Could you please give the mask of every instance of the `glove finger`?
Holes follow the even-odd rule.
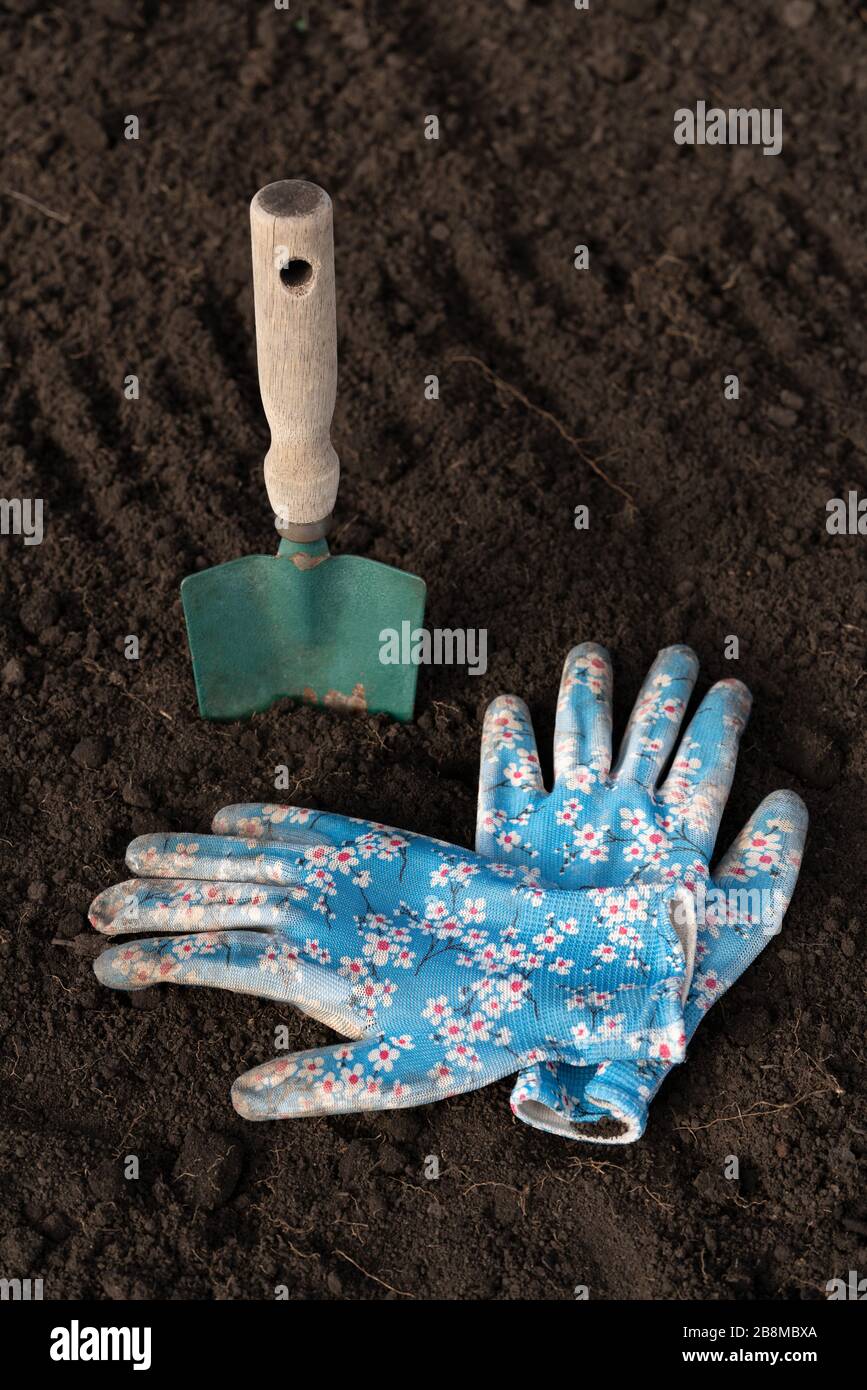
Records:
[[[303,828],[311,818],[321,819],[323,813],[296,806],[264,803],[239,803],[221,808],[214,816],[212,822],[212,831],[218,835],[238,836],[246,839],[269,838],[290,843],[298,843],[308,836],[325,839],[324,835]]]
[[[251,842],[237,837],[206,835],[151,834],[139,837],[129,845],[126,857],[127,866],[138,876],[176,879],[186,873],[198,879],[240,882],[298,882],[303,872],[309,871],[317,848],[333,850],[332,842],[323,836],[312,836],[307,832],[284,842]]]
[[[424,838],[405,830],[303,807],[263,803],[240,803],[221,808],[213,818],[212,829],[217,836],[238,836],[247,841],[263,840],[285,845],[304,855],[308,867],[326,863],[329,868],[345,869],[351,853],[345,843],[357,839],[363,830],[369,833],[372,826],[376,833],[378,858],[384,854],[405,852],[409,842]],[[281,852],[278,847],[274,852],[279,856]]]
[[[612,696],[613,678],[610,656],[605,648],[589,641],[574,647],[569,653],[564,664],[558,698],[554,740],[554,780],[564,780],[567,787],[574,789],[586,782],[586,772],[582,780],[582,770],[590,767],[599,777],[606,778],[611,765]]]
[[[690,837],[706,856],[711,853],[733,781],[740,741],[748,720],[752,701],[747,687],[740,680],[724,680],[715,684],[704,697],[681,740],[667,778],[659,793],[660,802],[678,810],[690,832]]]
[[[89,910],[90,923],[103,934],[116,935],[140,932],[173,932],[208,931],[241,927],[266,928],[280,923],[284,931],[290,928],[296,895],[306,898],[306,891],[291,885],[285,887],[239,882],[172,879],[130,879],[105,890],[95,898]],[[300,924],[304,914],[297,912]]]
[[[525,702],[517,697],[505,695],[496,698],[487,708],[483,726],[479,781],[476,846],[477,852],[488,857],[500,855],[517,847],[521,841],[521,828],[511,823],[526,809],[529,803],[544,792],[537,747],[530,714]]]
[[[352,982],[312,961],[300,959],[292,945],[264,932],[231,931],[195,934],[171,938],[146,938],[107,948],[94,962],[94,970],[100,982],[110,988],[132,991],[163,983],[212,987],[288,1003],[330,1027],[349,1036],[359,1036],[364,1025],[352,1002]]]
[[[628,723],[613,776],[621,780],[633,780],[649,790],[655,786],[675,742],[698,672],[698,658],[688,646],[676,645],[662,649],[657,655],[640,691]]]
[[[797,882],[809,819],[807,808],[795,792],[782,789],[766,797],[718,864],[698,935],[697,960],[685,1012],[687,1036],[691,1037],[705,1013],[755,959],[771,938],[779,932]]]
[[[764,799],[746,825],[720,860],[713,874],[714,885],[729,892],[739,887],[764,892],[764,899],[731,897],[731,905],[747,907],[753,917],[760,910],[764,925],[778,932],[797,883],[809,821],[809,813],[801,797],[792,790],[777,790]]]
[[[273,1059],[250,1070],[237,1079],[232,1088],[232,1102],[237,1112],[249,1121],[408,1107],[426,1104],[486,1085],[506,1074],[514,1062],[504,1055],[499,1069],[493,1066],[478,1070],[451,1065],[444,1059],[433,1059],[428,1048],[416,1048],[409,1034],[366,1036],[353,1043],[335,1045]]]

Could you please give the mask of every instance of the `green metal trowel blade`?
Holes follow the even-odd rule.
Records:
[[[403,722],[412,718],[418,670],[414,664],[386,665],[379,660],[386,628],[401,633],[404,622],[416,628],[423,622],[426,588],[420,578],[363,557],[328,554],[325,544],[301,546],[283,542],[277,556],[255,555],[237,559],[185,578],[181,591],[200,711],[206,719],[228,720],[246,717],[285,697],[329,707],[384,712]],[[301,569],[290,557],[299,552],[312,566]]]

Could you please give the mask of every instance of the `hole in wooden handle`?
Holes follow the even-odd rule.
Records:
[[[313,267],[308,261],[297,258],[288,259],[280,268],[279,273],[281,282],[286,290],[295,294],[305,293],[312,284],[314,276]]]

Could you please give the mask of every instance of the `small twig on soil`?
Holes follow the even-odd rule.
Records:
[[[117,1156],[123,1153],[126,1146],[127,1141],[141,1118],[145,1113],[145,1107],[143,1107],[135,1116],[121,1140],[120,1145],[116,1151]]]
[[[734,1191],[730,1194],[735,1205],[745,1210],[768,1204],[766,1199],[758,1199],[748,1202]]]
[[[828,1082],[830,1088],[833,1093],[839,1096],[843,1096],[847,1094],[846,1090],[840,1083],[838,1079],[824,1064],[828,1059],[824,1058],[820,1061],[814,1058],[802,1049],[803,1055],[807,1057],[812,1064],[819,1075]]]
[[[45,205],[23,193],[7,188],[3,188],[1,193],[41,212],[48,217],[65,225],[69,224],[71,220],[69,216],[52,210]]]
[[[404,1179],[398,1179],[398,1184],[408,1189],[419,1192],[426,1197],[431,1199],[438,1204],[438,1199],[434,1193],[428,1188],[423,1188],[416,1184],[411,1183]]]
[[[757,1100],[744,1112],[738,1106],[734,1114],[720,1116],[708,1122],[696,1125],[679,1124],[674,1127],[679,1130],[685,1130],[694,1135],[699,1131],[708,1129],[720,1123],[738,1121],[742,1123],[750,1119],[764,1119],[780,1112],[795,1108],[815,1096],[838,1093],[837,1088],[828,1086],[807,1092],[797,1097],[792,1102],[778,1103],[765,1100]]]
[[[433,708],[437,710],[450,710],[459,715],[460,713],[458,707],[439,701],[434,700],[432,703]]]
[[[700,349],[700,342],[696,335],[673,327],[669,325],[664,329],[666,336],[680,337],[690,342],[696,349]]]
[[[654,1192],[644,1184],[638,1184],[629,1191],[630,1196],[635,1192],[642,1192],[663,1210],[671,1214],[675,1209],[674,1205],[663,1200],[659,1195]]]
[[[621,1165],[609,1161],[593,1159],[583,1159],[577,1158],[569,1161],[571,1166],[577,1167],[579,1170],[588,1167],[598,1174],[602,1174],[607,1169],[611,1169],[629,1176],[629,1171]],[[639,1183],[629,1189],[629,1195],[635,1192],[642,1192],[662,1209],[670,1213],[675,1210],[674,1206],[666,1201],[658,1194],[644,1184]]]
[[[121,685],[110,682],[122,694],[131,701],[142,707],[151,717],[156,718],[154,711],[148,704],[126,689]],[[93,660],[86,657],[82,659],[82,663],[86,668],[94,671],[110,680],[110,673]],[[174,722],[172,715],[160,708],[157,712],[170,722]]]
[[[341,524],[331,535],[329,539],[338,549],[340,539],[357,519],[359,514],[356,513]]]
[[[390,1291],[400,1296],[415,1299],[415,1295],[408,1291],[403,1291],[396,1288],[377,1276],[366,1270],[355,1260],[339,1248],[335,1248],[334,1253],[348,1262],[361,1272],[365,1276]]]
[[[294,1245],[292,1241],[287,1239],[286,1243],[291,1251],[299,1258],[303,1260],[318,1260],[321,1258],[317,1252],[304,1252]]]
[[[794,1032],[795,1052],[804,1056],[822,1079],[828,1083],[830,1089],[836,1094],[841,1096],[846,1094],[845,1090],[826,1065],[828,1058],[824,1056],[820,1061],[815,1058],[801,1046],[799,1034],[803,1010],[799,1010],[795,1023]]]
[[[447,365],[458,362],[470,363],[478,366],[489,380],[496,386],[522,403],[527,409],[552,425],[566,442],[572,447],[585,464],[612,489],[624,497],[631,507],[636,508],[637,504],[631,494],[607,475],[598,462],[585,453],[580,446],[579,439],[569,432],[559,419],[550,412],[534,403],[518,388],[503,380],[481,359],[473,355],[455,354],[447,360]]]
[[[621,1172],[626,1173],[627,1171],[623,1166],[606,1160],[586,1158],[574,1158],[569,1161],[569,1166],[578,1168],[580,1170],[586,1167],[601,1175],[605,1169],[612,1169]]]

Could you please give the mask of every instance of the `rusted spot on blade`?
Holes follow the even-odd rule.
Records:
[[[288,557],[293,565],[302,572],[312,570],[332,557],[327,553],[318,555],[312,555],[301,552],[298,552]]]
[[[315,691],[309,686],[304,688],[302,699],[307,703],[324,705],[326,707],[355,712],[361,712],[366,711],[368,707],[365,689],[361,682],[355,684],[351,694],[345,694],[339,690],[331,689],[321,701]]]

